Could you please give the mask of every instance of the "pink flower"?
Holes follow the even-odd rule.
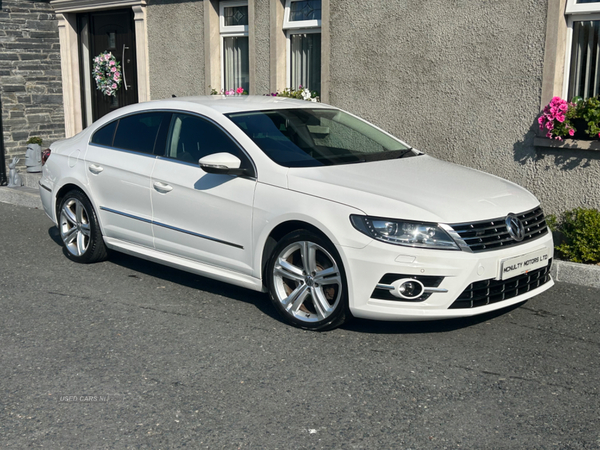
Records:
[[[563,114],[557,114],[556,116],[556,120],[561,123],[565,121],[565,115]]]
[[[117,88],[117,84],[115,83],[113,83],[111,87],[112,89],[116,89]]]
[[[110,66],[114,66],[115,65],[115,61],[111,60],[109,63]]]
[[[226,90],[225,95],[229,96],[234,94],[234,90],[232,89],[227,91]]]
[[[112,73],[116,72],[116,67],[112,67],[110,70],[112,71],[110,72],[114,72]]]
[[[571,128],[571,129],[568,130],[569,135],[572,136],[574,135],[575,131],[575,130]]]
[[[236,93],[238,94],[242,94],[244,91],[243,87],[239,87],[236,89]]]

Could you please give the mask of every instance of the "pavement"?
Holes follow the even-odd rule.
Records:
[[[555,259],[551,272],[552,276],[555,281],[565,282],[587,287],[600,288],[600,265],[591,265],[574,263]],[[41,173],[20,173],[23,179],[24,185],[20,187],[0,187],[0,202],[37,209],[42,209],[38,183],[41,177]]]

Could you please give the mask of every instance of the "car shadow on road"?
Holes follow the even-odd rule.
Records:
[[[265,315],[283,324],[286,324],[272,305],[267,294],[255,291],[212,279],[115,251],[110,251],[108,262],[136,272],[194,289],[244,302],[254,306]],[[472,317],[431,321],[394,322],[380,321],[354,318],[339,328],[359,333],[380,334],[418,334],[450,332],[485,322],[508,313],[522,306],[525,302],[492,312]],[[66,252],[62,243],[58,229],[50,226],[48,233],[52,240]]]
[[[110,251],[108,262],[118,265],[124,268],[186,287],[191,289],[200,290],[209,294],[222,296],[253,305],[263,313],[275,319],[280,319],[277,313],[272,307],[266,294],[212,279],[143,259],[114,251]]]

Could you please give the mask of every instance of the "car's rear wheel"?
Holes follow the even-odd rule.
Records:
[[[66,254],[71,260],[82,263],[90,263],[99,261],[105,259],[107,255],[107,251],[102,236],[96,215],[92,206],[88,198],[81,192],[76,189],[67,193],[63,198],[60,204],[59,211],[59,229],[61,238],[66,250]]]
[[[349,316],[347,284],[344,269],[338,253],[335,248],[327,239],[307,230],[299,230],[291,233],[282,238],[275,247],[267,267],[267,282],[271,299],[276,308],[286,321],[301,328],[324,331],[340,326]]]

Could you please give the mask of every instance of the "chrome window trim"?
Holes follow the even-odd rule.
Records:
[[[156,154],[150,153],[139,152],[137,151],[124,149],[115,147],[109,146],[93,143],[90,142],[89,145],[92,146],[103,148],[110,150],[132,154],[146,157],[155,158],[158,156]]]
[[[194,164],[189,162],[178,160],[177,159],[165,156],[156,156],[157,161],[158,160],[163,161],[171,163],[185,165],[190,167],[194,167],[200,170],[204,170],[200,167],[199,163]],[[248,179],[256,181],[258,177],[251,175],[243,175],[241,176],[237,176],[239,177]],[[235,175],[231,175],[229,176],[233,176]]]
[[[100,206],[100,210],[109,212],[129,218],[165,228],[187,234],[193,236],[230,246],[244,250],[243,249],[245,248],[241,245],[233,243],[209,236],[197,233],[191,231],[168,225],[163,223],[133,215],[123,212],[102,206]]]
[[[216,126],[228,136],[248,159],[252,167],[254,173],[250,178],[258,179],[258,170],[254,161],[243,146],[220,124],[213,119],[197,112],[178,109],[160,108],[156,109],[148,109],[141,111],[135,111],[121,116],[100,126],[89,135],[88,145],[93,145],[99,147],[118,151],[122,151],[140,155],[144,155],[154,157],[161,156],[170,160],[177,161],[176,159],[166,156],[167,144],[165,141],[165,152],[163,155],[159,155],[139,152],[119,148],[111,146],[106,146],[101,144],[93,143],[92,140],[97,131],[114,122],[133,115],[156,112],[162,112],[174,114],[177,113],[196,116],[211,123]],[[168,127],[171,128],[173,117],[171,117]],[[221,114],[225,119],[230,120],[227,116],[221,113]],[[230,121],[233,125],[237,127],[234,123]]]

